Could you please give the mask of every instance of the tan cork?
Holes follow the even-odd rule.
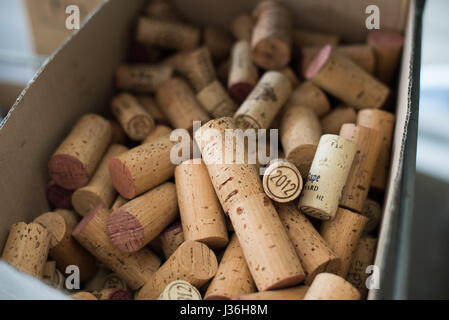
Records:
[[[193,286],[189,283],[185,281],[181,280],[175,280],[166,286],[162,293],[156,300],[202,300],[200,292]]]
[[[324,134],[333,134],[338,135],[343,124],[348,123],[356,123],[357,118],[357,114],[354,109],[354,108],[342,105],[339,105],[331,111],[321,119],[321,126]]]
[[[182,226],[179,220],[177,220],[169,226],[162,232],[158,238],[160,239],[161,247],[164,256],[167,260],[185,240]]]
[[[119,195],[118,195],[111,207],[111,212],[119,208],[123,205],[128,202],[128,200]]]
[[[91,294],[93,293],[81,291],[74,294],[71,294],[70,297],[77,300],[98,300],[95,295]]]
[[[233,41],[230,34],[225,30],[221,28],[214,26],[205,26],[203,32],[203,42],[204,46],[208,48],[213,61],[215,62],[219,62],[226,58],[229,54],[232,46]]]
[[[237,110],[237,106],[231,98],[228,93],[223,86],[218,80],[215,80],[200,91],[198,93],[196,97],[206,111],[214,118],[228,117],[232,117],[236,110]]]
[[[329,100],[326,95],[320,88],[309,81],[305,81],[294,89],[287,103],[285,109],[292,105],[299,105],[306,106],[312,109],[320,119],[330,111],[331,107]]]
[[[158,105],[153,97],[149,95],[148,95],[141,94],[136,96],[137,99],[139,103],[154,119],[157,125],[169,125],[170,123],[169,121]]]
[[[317,276],[307,292],[303,300],[360,300],[360,294],[358,290],[347,281],[343,278],[337,275],[329,273],[322,273]]]
[[[135,65],[122,65],[117,68],[115,76],[117,89],[140,93],[148,93],[155,92],[160,85],[172,77],[173,73],[173,68],[167,65],[160,64],[160,65],[139,64]]]
[[[234,300],[302,300],[307,292],[309,287],[303,285],[285,289],[268,291],[252,293],[238,297]]]
[[[106,288],[108,289],[96,290],[92,291],[92,294],[99,300],[132,300],[131,294],[126,290],[125,289],[117,288]]]
[[[63,218],[69,227],[73,229],[76,227],[79,222],[81,218],[79,215],[72,210],[62,209],[57,209],[53,211],[58,214],[63,217]]]
[[[234,37],[238,41],[242,40],[250,42],[252,36],[253,24],[253,18],[248,14],[243,14],[236,16],[231,22],[231,30]]]
[[[280,70],[279,71],[283,73],[290,81],[292,86],[292,88],[297,88],[295,87],[299,86],[300,82],[297,76],[293,70],[289,67],[287,67]]]
[[[367,198],[365,201],[361,214],[369,219],[365,227],[364,232],[365,233],[369,233],[373,231],[379,224],[380,220],[382,216],[382,208],[378,202],[374,200]]]
[[[160,137],[165,136],[170,136],[172,130],[170,127],[163,125],[157,125],[155,129],[142,141],[142,144],[148,143],[152,142]]]
[[[200,91],[209,84],[216,79],[216,74],[214,66],[209,49],[203,46],[199,48],[185,53],[183,59],[178,62],[177,66],[180,73],[189,80],[190,83],[196,92]]]
[[[270,164],[265,170],[263,178],[263,187],[266,194],[269,198],[276,202],[283,203],[291,202],[292,201],[299,197],[303,187],[303,180],[300,172],[294,164],[284,159],[277,159],[270,162]]]

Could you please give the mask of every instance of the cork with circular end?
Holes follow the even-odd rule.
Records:
[[[357,125],[366,127],[377,130],[382,137],[381,148],[374,171],[371,183],[371,187],[380,190],[385,190],[386,186],[390,164],[390,155],[395,123],[395,115],[387,111],[372,109],[366,109],[359,112],[357,116]]]
[[[169,121],[158,105],[153,97],[149,95],[144,95],[140,94],[142,95],[137,95],[136,97],[139,103],[154,119],[157,125],[169,125],[170,123]]]
[[[106,288],[108,289],[96,290],[92,291],[92,294],[99,300],[132,300],[131,294],[126,290],[125,289],[117,288]]]
[[[98,168],[92,178],[87,185],[75,191],[72,196],[72,203],[74,208],[80,215],[84,216],[91,210],[101,204],[103,207],[108,208],[112,205],[116,195],[116,190],[115,190],[109,175],[109,161],[113,158],[129,150],[125,146],[119,145],[112,145],[105,154]]]
[[[244,295],[252,293],[257,291],[256,286],[249,270],[237,237],[234,233],[226,249],[218,267],[217,273],[210,284],[205,295],[204,300],[227,300]]]
[[[166,259],[168,259],[185,240],[183,229],[180,221],[178,220],[173,223],[169,226],[161,233],[159,237],[163,254]]]
[[[114,273],[109,273],[109,274],[105,276],[102,280],[103,284],[102,288],[105,289],[115,288],[118,289],[127,289],[126,283],[117,275]]]
[[[310,216],[323,220],[332,220],[336,214],[342,190],[345,184],[351,168],[357,149],[356,145],[350,141],[342,137],[335,135],[323,135],[320,140],[301,196],[299,202],[299,207],[302,212]]]
[[[152,142],[160,137],[165,136],[170,136],[172,130],[170,127],[163,125],[157,125],[155,129],[143,140],[142,144],[148,143]]]
[[[267,196],[275,202],[284,203],[290,202],[298,198],[302,190],[303,184],[303,180],[300,172],[294,164],[284,159],[277,159],[270,162],[270,164],[265,170],[263,178],[263,187]]]
[[[79,222],[81,218],[78,214],[71,210],[63,209],[57,209],[53,211],[61,216],[62,216],[65,221],[70,228],[74,229]]]
[[[116,210],[110,213],[107,219],[107,231],[110,241],[115,247],[124,252],[133,252],[138,251],[158,236],[168,225],[174,221],[178,214],[176,191],[175,185],[171,182],[167,182],[128,202]]]
[[[166,286],[163,291],[157,299],[158,300],[202,300],[200,292],[193,286],[189,283],[185,281],[181,280],[175,280]]]
[[[315,32],[295,28],[292,33],[292,38],[293,44],[295,48],[312,47],[321,47],[325,45],[330,45],[334,46],[339,44],[340,39],[338,35],[329,33]]]
[[[365,227],[364,232],[365,233],[369,233],[373,231],[378,225],[380,221],[382,214],[382,208],[378,202],[374,200],[367,198],[365,201],[361,214],[369,219]]]
[[[114,211],[122,206],[126,203],[128,202],[128,200],[119,195],[114,202],[110,209],[112,213],[112,211]]]
[[[95,114],[87,114],[80,118],[71,131],[51,157],[48,166],[49,175],[57,185],[69,190],[75,190],[87,184],[91,176],[95,170],[111,141],[112,130],[109,121]]]
[[[177,15],[176,11],[171,2],[163,0],[153,0],[149,2],[144,11],[146,16],[166,20],[178,21],[179,20],[179,16]]]
[[[240,40],[233,45],[231,53],[231,61],[228,79],[228,92],[235,101],[240,104],[247,98],[256,85],[259,78],[259,73],[255,64],[253,63],[251,55],[251,48],[249,42],[244,40]]]
[[[329,46],[324,46],[314,58],[308,67],[305,74],[306,79],[311,81],[329,93],[338,98],[348,105],[352,106],[358,109],[371,108],[380,108],[385,102],[390,93],[390,89],[385,85],[360,67],[349,58],[336,52]]]
[[[183,76],[187,78],[192,86],[196,91],[196,92],[200,91],[209,84],[216,79],[216,75],[214,66],[209,49],[204,46],[199,48],[185,53],[183,59],[178,62],[177,69]]]
[[[228,93],[223,86],[218,80],[215,80],[200,91],[198,93],[196,97],[206,111],[214,118],[228,117],[232,117],[236,110],[237,110],[237,106],[231,98]]]
[[[300,83],[300,82],[295,73],[290,67],[287,67],[280,70],[280,72],[281,72],[289,79],[292,86],[292,88],[296,88]]]
[[[236,144],[225,143],[225,130],[233,129],[236,135],[242,137],[244,133],[235,130],[236,125],[232,118],[222,118],[210,121],[195,133],[195,138],[200,148],[213,185],[224,211],[230,218],[237,235],[249,268],[257,286],[260,291],[283,288],[297,284],[304,280],[305,276],[295,251],[288,237],[273,205],[269,198],[265,195],[256,166],[239,161],[235,156],[237,149]]]
[[[303,285],[302,286],[298,286],[290,288],[278,290],[259,292],[252,293],[240,296],[233,300],[302,300],[310,287]]]
[[[380,150],[382,141],[380,133],[376,130],[353,124],[344,124],[341,129],[340,135],[352,142],[357,146],[357,151],[343,191],[340,201],[340,206],[347,208],[356,212],[361,213],[369,191],[370,184]]]
[[[267,71],[259,81],[256,86],[244,102],[237,111],[234,116],[237,126],[242,129],[252,128],[257,129],[267,129],[289,97],[292,91],[292,87],[289,79],[283,74],[277,71]]]
[[[74,294],[70,295],[71,298],[78,300],[99,300],[96,297],[96,296],[89,292],[85,292],[81,291]]]
[[[234,37],[238,41],[243,40],[249,42],[251,41],[253,26],[253,18],[248,14],[243,14],[236,16],[231,22],[231,30]]]
[[[185,241],[154,274],[139,291],[136,297],[137,300],[154,300],[158,298],[168,283],[177,280],[183,280],[198,288],[202,286],[216,274],[218,265],[215,254],[204,244],[194,241]]]
[[[115,84],[118,89],[139,93],[148,93],[155,92],[160,85],[172,77],[174,71],[172,67],[162,64],[158,65],[140,64],[134,65],[121,65],[116,69],[115,78]]]
[[[329,273],[322,273],[317,276],[305,295],[304,300],[360,300],[360,292],[350,283],[343,278],[337,275]]]
[[[67,190],[61,187],[54,183],[54,181],[50,181],[47,186],[46,192],[46,196],[48,201],[53,207],[57,208],[68,209],[72,209],[71,197],[73,192],[72,190]]]
[[[343,124],[348,123],[356,123],[357,115],[354,108],[343,105],[339,105],[331,111],[321,119],[321,126],[324,134],[333,134],[338,135]]]
[[[313,110],[320,119],[330,111],[331,106],[326,94],[317,86],[310,81],[306,81],[298,86],[293,90],[291,95],[286,105],[286,109],[287,108],[292,105],[299,105],[306,106]]]
[[[94,209],[86,216],[83,219],[75,229],[72,234],[78,242],[101,262],[118,275],[128,286],[131,290],[137,290],[149,281],[154,272],[159,268],[161,261],[153,252],[148,249],[144,248],[134,253],[124,253],[113,246],[108,237],[106,229],[106,223],[108,215],[108,211],[103,208],[99,207]]]
[[[340,267],[337,274],[345,278],[349,269],[359,240],[362,234],[368,219],[360,214],[341,208],[339,208],[337,212],[334,220],[329,221],[325,221],[321,224],[320,233],[328,245],[341,261]]]
[[[232,46],[233,41],[230,34],[225,30],[221,28],[214,26],[209,25],[204,27],[203,32],[203,42],[204,46],[208,48],[213,61],[215,62],[219,62],[226,58],[229,54]]]

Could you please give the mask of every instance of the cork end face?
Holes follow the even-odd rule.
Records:
[[[228,89],[228,91],[232,98],[239,104],[243,103],[248,96],[254,88],[254,85],[249,83],[239,82],[231,85]]]
[[[374,29],[369,32],[367,39],[368,44],[374,47],[378,47],[388,49],[399,49],[403,46],[404,40],[403,35],[399,32],[395,30],[387,29]]]
[[[72,192],[71,190],[67,190],[55,184],[47,187],[46,193],[47,199],[51,205],[55,207],[55,208],[66,209],[72,209],[72,201],[71,203]]]
[[[136,190],[133,178],[130,171],[125,164],[121,160],[117,158],[112,158],[109,163],[109,171],[112,182],[115,188],[120,194],[123,197],[127,199],[133,199],[136,195]]]
[[[130,138],[137,141],[141,141],[145,139],[155,128],[155,123],[153,119],[149,116],[145,115],[137,115],[130,120],[127,125],[126,131]]]
[[[109,295],[108,300],[131,300],[132,298],[130,294],[127,290],[122,289],[118,289],[114,291]]]
[[[74,190],[82,187],[86,185],[89,180],[89,176],[88,172],[83,163],[73,156],[66,154],[58,154],[52,156],[49,162],[48,166],[49,174],[54,182],[61,187],[68,190]]]
[[[291,52],[289,44],[277,38],[273,37],[270,37],[258,42],[252,49],[252,57],[254,62],[260,67],[267,70],[279,70],[286,67],[290,60],[291,56]]]
[[[318,266],[311,272],[306,276],[305,283],[303,284],[310,286],[317,275],[322,273],[325,272],[332,273],[336,273],[338,272],[340,267],[341,261],[339,258],[334,256],[334,257],[327,260]]]
[[[103,201],[99,195],[87,189],[82,188],[75,191],[72,196],[72,203],[74,208],[76,212],[83,216],[87,215],[91,210],[101,205],[106,208],[106,206]]]
[[[311,79],[312,78],[319,73],[323,66],[325,65],[329,58],[331,54],[332,48],[330,45],[326,45],[317,53],[313,59],[309,64],[306,70],[304,75],[307,80]]]
[[[144,246],[144,230],[138,219],[123,209],[118,209],[108,216],[106,225],[109,238],[113,245],[123,252],[134,252],[140,249]]]
[[[305,144],[307,145],[302,145],[295,148],[290,151],[287,155],[286,159],[295,165],[298,169],[302,177],[307,178],[311,166],[317,149],[317,145],[309,144]]]
[[[305,277],[305,273],[301,273],[293,276],[288,277],[274,283],[267,287],[259,291],[261,291],[274,290],[287,288],[298,284],[304,281]]]
[[[103,210],[103,207],[102,206],[98,206],[90,211],[79,223],[75,228],[72,233],[72,236],[76,236],[82,232],[82,231],[89,223],[102,208]]]

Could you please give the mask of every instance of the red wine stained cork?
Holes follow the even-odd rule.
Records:
[[[365,127],[352,124],[344,124],[341,129],[340,135],[352,142],[357,146],[357,151],[340,200],[340,206],[361,213],[369,191],[370,184],[380,150],[382,141],[381,136],[379,131]]]
[[[371,187],[380,190],[385,190],[388,176],[390,161],[390,155],[395,123],[395,114],[381,110],[366,109],[359,112],[357,119],[357,125],[367,127],[373,129],[378,130],[382,138],[382,143],[381,148],[374,171],[371,183]]]
[[[305,76],[309,80],[345,103],[358,109],[371,108],[380,108],[384,103],[390,93],[390,89],[368,73],[347,57],[332,50],[331,46],[327,45],[322,48],[307,68]]]
[[[1,257],[2,260],[21,271],[29,274],[37,278],[42,278],[50,247],[51,238],[51,234],[47,229],[36,223],[27,224],[23,222],[19,222],[12,225]]]
[[[338,271],[340,266],[340,260],[335,254],[305,215],[300,212],[294,204],[276,204],[276,208],[280,218],[294,247],[306,274],[305,284],[309,285],[319,273],[325,272],[329,272],[333,273]]]
[[[185,240],[182,226],[180,221],[176,221],[165,229],[160,235],[159,237],[161,244],[161,248],[163,252],[165,258],[168,259]]]
[[[230,71],[231,64],[231,60],[232,59],[228,58],[218,65],[216,72],[217,72],[217,77],[220,82],[225,86],[227,86],[229,73]]]
[[[154,18],[149,18],[141,17],[138,21],[137,26],[136,39],[138,42],[153,46],[171,50],[177,50],[181,51],[194,49],[198,46],[201,35],[200,29],[194,26],[178,22],[165,20]]]
[[[181,78],[172,78],[159,87],[157,94],[157,100],[174,129],[180,128],[189,130],[193,125],[193,121],[199,121],[206,122],[210,119],[209,116],[197,100],[193,91],[186,81]]]
[[[175,280],[183,280],[198,288],[206,283],[216,274],[218,265],[215,254],[204,244],[194,241],[185,241],[170,257],[154,274],[145,285],[141,288],[136,297],[137,300],[156,300],[165,288],[167,284]]]
[[[361,214],[367,218],[368,218],[368,222],[367,223],[364,230],[364,233],[369,233],[373,231],[379,224],[382,214],[382,208],[379,203],[371,199],[367,198],[365,201]]]
[[[174,183],[167,182],[128,202],[116,210],[110,213],[107,219],[107,231],[112,244],[120,250],[124,252],[134,252],[142,248],[158,236],[168,225],[174,221],[178,214],[176,191]]]
[[[117,68],[115,76],[116,78],[116,85],[118,89],[141,93],[146,93],[155,92],[160,85],[172,77],[173,72],[173,68],[167,65],[159,64],[161,65],[155,65],[140,64],[136,65],[122,65]]]
[[[110,160],[109,165],[109,172],[113,185],[120,195],[127,199],[131,199],[170,179],[173,175],[175,166],[170,159],[171,148],[178,143],[170,140],[170,136],[166,135],[158,138],[150,143],[143,144],[128,151]]]
[[[181,280],[175,280],[165,287],[165,288],[161,294],[156,300],[202,300],[200,292],[193,286],[189,283],[185,281]]]
[[[295,73],[290,67],[286,67],[286,68],[279,70],[290,80],[292,87],[292,88],[296,88],[300,83],[298,78],[297,77]]]
[[[263,69],[270,70],[277,70],[286,67],[290,61],[291,57],[292,31],[292,17],[290,12],[284,5],[279,2],[266,0],[259,3],[254,12],[255,22],[251,39],[252,55],[254,62]]]
[[[309,287],[302,285],[304,286],[299,286],[285,289],[268,291],[252,293],[240,296],[233,300],[302,300],[307,292]]]
[[[53,211],[61,216],[62,216],[65,221],[70,228],[74,229],[79,222],[81,218],[78,214],[71,210],[63,209],[57,209]]]
[[[115,199],[116,195],[116,190],[115,190],[109,175],[109,161],[113,158],[127,151],[129,149],[121,145],[112,145],[105,154],[98,168],[89,183],[89,184],[75,191],[72,196],[72,203],[75,209],[80,215],[84,216],[91,210],[101,204],[104,208],[109,208]]]
[[[230,94],[237,103],[242,103],[248,96],[257,84],[259,77],[258,70],[251,58],[251,48],[248,41],[241,40],[235,43],[232,49],[231,56],[231,63],[228,80],[228,90]]]
[[[64,140],[50,159],[48,166],[48,170],[51,177],[56,184],[66,189],[73,190],[77,189],[86,185],[100,162],[103,155],[110,143],[111,139],[111,127],[109,122],[100,116],[93,114],[86,114],[78,121],[69,134]]]
[[[204,46],[208,48],[213,61],[219,62],[226,58],[229,54],[232,46],[232,38],[228,32],[218,27],[214,26],[205,26],[203,32],[203,42]]]
[[[236,110],[237,110],[237,106],[231,98],[228,93],[223,86],[218,80],[214,80],[197,94],[196,97],[206,111],[214,118],[228,117],[232,117]]]
[[[128,200],[119,195],[114,202],[111,207],[111,212],[114,211],[122,206],[126,203],[128,202]]]
[[[348,123],[355,123],[357,119],[357,115],[354,108],[342,105],[339,105],[322,118],[321,119],[321,126],[324,134],[333,134],[338,135],[343,124]]]
[[[77,300],[99,300],[96,297],[96,296],[89,292],[85,292],[81,291],[83,292],[78,292],[74,294],[71,294],[70,297]]]
[[[180,19],[179,18],[171,2],[164,0],[152,0],[147,6],[145,9],[145,13],[147,16],[156,18],[161,19],[176,21]]]
[[[236,130],[236,125],[232,118],[220,118],[209,122],[195,133],[195,138],[202,151],[202,155],[208,169],[211,180],[224,211],[230,217],[246,259],[249,268],[257,286],[260,291],[283,288],[297,284],[304,280],[305,276],[298,258],[273,205],[269,198],[265,195],[256,166],[240,162],[235,158],[237,148],[235,144],[225,143],[225,129]],[[231,155],[231,159],[227,159],[226,155]],[[239,136],[239,130],[235,133]]]
[[[95,290],[91,293],[99,300],[132,300],[131,294],[126,290],[125,289],[115,288],[107,288],[109,289]]]
[[[280,126],[280,136],[284,152],[287,160],[294,164],[299,170],[303,177],[307,177],[319,142],[322,134],[321,127],[318,117],[312,109],[301,105],[290,105],[285,111],[281,119]]]
[[[280,72],[276,71],[267,71],[262,77],[254,89],[237,111],[234,116],[237,126],[242,129],[252,128],[257,129],[265,129],[269,128],[272,121],[290,96],[292,89],[291,83],[287,77]]]
[[[143,140],[142,144],[144,144],[152,142],[157,139],[163,136],[170,136],[172,129],[169,127],[162,125],[157,125],[155,129]]]
[[[335,34],[325,33],[306,31],[307,30],[294,29],[292,33],[292,38],[293,44],[296,48],[311,47],[320,47],[326,45],[331,45],[333,46],[339,44],[339,36]]]
[[[191,51],[184,54],[184,58],[178,62],[178,69],[182,75],[184,75],[189,81],[192,86],[197,92],[200,91],[209,84],[216,79],[216,74],[213,62],[212,61],[209,49],[203,46],[197,49]]]
[[[184,236],[186,240],[193,240],[205,243],[211,248],[216,249],[224,247],[229,241],[223,212],[212,184],[206,167],[203,162],[197,164],[198,160],[189,160],[182,163],[176,167],[175,172],[176,189],[178,197],[179,207]]]
[[[303,186],[303,180],[301,174],[295,165],[284,159],[277,159],[272,161],[265,171],[263,178],[263,187],[267,196],[275,202],[284,203],[292,201],[299,197]]]
[[[136,97],[139,103],[154,119],[157,125],[158,124],[169,125],[169,121],[158,105],[153,97],[148,95],[138,95]]]
[[[160,260],[153,252],[148,249],[144,248],[134,253],[124,253],[113,246],[108,237],[106,227],[106,221],[108,216],[108,212],[105,208],[98,207],[90,212],[80,223],[75,229],[72,234],[78,242],[101,262],[123,279],[131,290],[136,290],[143,286],[160,266]]]
[[[350,283],[343,278],[337,275],[329,273],[322,273],[317,276],[305,295],[304,300],[360,300],[360,294],[358,290]]]
[[[72,236],[72,229],[66,222],[62,216],[55,212],[48,212],[36,218],[33,222],[41,225],[47,229],[52,236],[51,245],[49,253],[49,257],[56,262],[58,269],[65,271],[69,265],[74,265],[78,267],[80,271],[80,281],[83,282],[89,279],[94,273],[96,269],[94,257],[79,244]]]
[[[119,144],[126,145],[128,141],[128,137],[124,131],[122,127],[117,121],[113,120],[109,120],[111,126],[112,132],[111,144]]]
[[[50,204],[51,205],[56,208],[68,209],[72,209],[71,197],[73,192],[72,190],[67,190],[61,187],[54,183],[54,181],[50,181],[47,187],[46,191],[46,195],[47,199]]]
[[[325,241],[341,261],[340,267],[337,274],[345,278],[350,267],[354,253],[356,249],[359,240],[363,232],[368,219],[360,214],[341,208],[339,208],[337,212],[334,220],[329,221],[325,221],[321,224],[320,233]]]
[[[367,40],[368,45],[372,47],[375,53],[376,59],[376,76],[382,81],[388,84],[391,84],[395,77],[399,62],[401,57],[401,53],[404,41],[403,35],[398,31],[386,29],[379,29],[375,30],[372,30],[368,33]]]
[[[252,41],[251,40],[253,27],[253,18],[248,14],[241,14],[233,19],[231,22],[231,30],[233,35],[237,41],[244,40],[248,42]]]
[[[335,135],[323,135],[320,140],[301,196],[299,202],[299,207],[302,212],[310,216],[323,220],[332,220],[336,214],[342,190],[345,184],[351,168],[357,149],[356,145],[350,141],[342,137]]]

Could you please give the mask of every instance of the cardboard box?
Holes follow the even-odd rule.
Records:
[[[14,107],[12,112],[0,130],[0,198],[0,248],[4,245],[10,225],[18,221],[29,221],[49,209],[45,196],[45,187],[48,180],[47,164],[51,155],[81,115],[88,112],[102,113],[107,106],[113,90],[113,75],[116,66],[125,59],[127,46],[135,19],[144,4],[143,0],[128,1],[110,0],[103,4],[94,16],[90,17],[82,29],[54,55],[35,77]],[[298,26],[320,31],[339,32],[345,41],[364,41],[366,36],[365,21],[365,8],[372,3],[378,5],[381,11],[381,26],[398,29],[404,31],[406,40],[402,60],[396,115],[397,119],[393,147],[390,177],[384,207],[384,212],[375,264],[379,267],[380,290],[371,290],[370,298],[392,298],[395,290],[403,285],[398,267],[407,260],[397,261],[398,257],[406,257],[406,249],[401,248],[398,241],[407,248],[408,225],[412,210],[414,164],[416,152],[417,119],[419,91],[420,48],[422,0],[400,0],[396,1],[382,0],[285,0],[296,14]],[[257,0],[244,1],[236,0],[209,1],[201,0],[175,0],[175,4],[187,20],[203,23],[216,23],[226,26],[232,17],[253,8]]]

